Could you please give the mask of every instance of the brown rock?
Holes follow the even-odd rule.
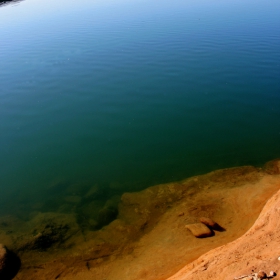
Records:
[[[259,271],[257,275],[258,278],[261,279],[267,278],[267,274],[263,271]]]
[[[212,232],[205,224],[199,223],[195,223],[197,224],[190,224],[185,226],[186,228],[190,230],[192,234],[196,237],[207,237],[212,236]]]
[[[202,217],[198,220],[200,220],[200,222],[211,228],[215,228],[217,225],[217,223],[211,219],[210,218]]]

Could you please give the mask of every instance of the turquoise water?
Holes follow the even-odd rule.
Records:
[[[82,197],[94,186],[98,189],[96,199],[101,201],[99,207],[114,195],[120,195],[125,191],[139,190],[154,184],[178,180],[215,169],[248,164],[259,165],[280,155],[280,2],[275,0],[267,1],[232,0],[228,1],[212,0],[156,1],[152,0],[118,1],[105,0],[60,1],[27,0],[0,6],[0,213],[20,213],[32,211],[56,211],[66,195],[74,195]]]

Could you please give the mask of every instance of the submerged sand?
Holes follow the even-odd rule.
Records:
[[[99,230],[93,231],[81,229],[72,214],[40,213],[31,220],[22,224],[20,228],[11,230],[13,221],[6,217],[6,230],[0,230],[0,240],[20,256],[22,263],[21,268],[15,279],[43,279],[59,279],[132,280],[145,279],[149,280],[172,279],[226,279],[227,275],[236,276],[247,269],[257,269],[261,262],[266,260],[261,249],[257,257],[248,263],[244,261],[246,249],[253,248],[246,240],[248,247],[239,244],[235,249],[224,247],[236,242],[251,228],[261,212],[265,204],[280,188],[280,161],[277,160],[267,163],[263,169],[249,166],[218,170],[205,175],[197,176],[178,182],[159,185],[151,187],[139,192],[123,194],[118,209],[117,219]],[[212,237],[204,238],[195,238],[185,226],[198,221],[200,217],[207,217],[216,221],[226,231],[216,231]],[[274,249],[276,245],[269,239],[272,235],[266,234],[268,239],[263,239],[253,238],[249,231],[246,236],[247,240],[254,240],[255,247],[258,247],[257,240],[261,240],[268,251]],[[255,232],[266,231],[265,227],[258,228],[255,223]],[[222,263],[223,259],[231,256],[229,263]],[[202,255],[209,251],[207,262]],[[215,271],[215,267],[220,265],[218,275]],[[273,223],[269,228],[271,233],[274,228]],[[267,214],[272,206],[266,206]],[[221,266],[228,266],[232,268],[223,269]],[[49,246],[41,246],[49,242]]]

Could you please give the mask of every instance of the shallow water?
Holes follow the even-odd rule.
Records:
[[[15,214],[26,219],[31,211],[72,211],[94,213],[112,201],[113,206],[124,191],[138,190],[154,184],[178,180],[215,169],[247,164],[260,165],[266,161],[280,156],[280,17],[280,1],[198,1],[99,1],[60,1],[26,0],[0,7],[0,191],[0,214]],[[82,210],[94,200],[96,205],[92,209]]]

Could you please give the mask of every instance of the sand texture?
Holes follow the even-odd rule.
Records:
[[[85,279],[106,280],[155,280],[168,279],[172,280],[187,279],[230,279],[253,270],[268,269],[279,271],[279,265],[276,261],[280,255],[279,246],[279,212],[280,194],[273,196],[280,188],[280,162],[276,160],[268,163],[263,169],[249,166],[219,170],[203,175],[194,177],[178,182],[159,185],[148,188],[140,192],[123,194],[118,209],[118,216],[113,222],[97,231],[81,230],[70,214],[56,217],[56,213],[41,213],[21,227],[21,234],[15,230],[13,234],[0,231],[1,242],[16,252],[20,256],[22,263],[21,269],[14,279],[21,280],[25,279],[34,280],[54,279],[75,280]],[[213,236],[205,238],[197,238],[187,229],[186,225],[200,223],[200,217],[209,218],[216,222],[220,227],[211,231]],[[42,247],[41,241],[47,240],[51,238],[50,246]],[[42,227],[34,232],[34,228],[39,223]],[[262,210],[261,216],[257,219]]]
[[[266,204],[257,220],[247,233],[236,240],[225,245],[212,250],[186,266],[172,277],[167,280],[187,280],[191,279],[204,280],[204,279],[227,280],[233,279],[245,275],[251,275],[262,270],[268,275],[271,270],[279,274],[280,272],[280,249],[280,191],[278,191]],[[272,279],[280,279],[278,274]],[[247,279],[245,277],[241,279]]]

